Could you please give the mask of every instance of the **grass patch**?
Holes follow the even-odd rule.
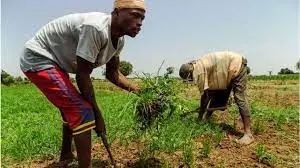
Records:
[[[203,142],[203,147],[200,153],[200,156],[205,158],[209,157],[209,155],[211,152],[212,151],[211,142],[209,139],[205,139]]]
[[[4,163],[13,160],[21,161],[21,160],[53,154],[59,151],[61,132],[60,114],[51,104],[47,102],[46,98],[40,94],[38,90],[32,85],[17,87],[8,87],[2,88],[2,99],[1,124],[2,122],[1,132],[2,160]]]
[[[184,144],[183,155],[183,160],[185,165],[188,165],[188,167],[195,167],[195,159],[193,151],[194,153],[194,144],[189,142],[189,144],[188,142],[185,146]]]
[[[121,140],[122,143],[128,143],[132,140],[135,139],[138,134],[136,132],[134,117],[132,103],[131,98],[135,96],[131,94],[126,92],[119,92],[107,91],[99,90],[101,91],[96,91],[96,97],[98,105],[101,108],[105,122],[107,130],[107,135],[109,143],[111,143],[116,140]],[[112,107],[111,102],[115,102],[115,103]]]
[[[59,111],[46,99],[34,85],[22,85],[24,86],[12,87],[2,87],[2,108],[1,115],[2,123],[1,132],[2,160],[4,164],[8,164],[11,162],[17,162],[59,153],[61,143],[62,125]],[[128,111],[123,111],[123,105],[125,104],[130,100],[132,95],[127,94],[124,92],[101,91],[96,93],[98,103],[102,108],[106,124],[108,134],[109,142],[112,142],[117,139],[121,139],[123,142],[127,142],[135,138],[136,135],[132,109],[128,108]],[[111,106],[111,102],[116,102],[116,106]]]
[[[160,126],[159,125],[159,129],[153,127],[144,134],[144,139],[146,140],[146,144],[153,147],[152,149],[154,150],[158,150],[168,152],[174,152],[178,150],[182,150],[183,149],[185,145],[193,145],[190,143],[192,143],[191,139],[193,139],[204,134],[213,134],[219,130],[220,130],[219,126],[214,124],[208,123],[203,123],[195,121],[197,119],[180,119],[180,118],[175,116],[175,117],[166,121]],[[189,144],[186,143],[189,142]]]
[[[2,125],[1,129],[2,133],[1,137],[2,153],[2,160],[5,165],[10,164],[10,162],[17,162],[59,153],[61,138],[61,120],[59,112],[40,92],[34,85],[26,85],[15,87],[2,87]],[[128,143],[133,140],[142,141],[149,145],[153,151],[157,150],[169,152],[174,152],[180,149],[183,149],[187,141],[206,132],[213,132],[218,130],[218,126],[208,123],[203,123],[197,122],[195,116],[189,116],[185,118],[181,118],[182,111],[179,110],[171,117],[162,121],[158,124],[155,124],[145,132],[142,132],[136,128],[133,100],[135,96],[129,93],[103,90],[96,90],[97,102],[102,110],[106,125],[109,143],[117,140],[121,142]],[[182,100],[181,105],[187,108],[195,109],[198,105],[198,101],[186,101]],[[95,141],[96,137],[94,133],[93,137]],[[111,102],[115,102],[112,107]]]
[[[296,107],[286,107],[288,108],[273,107],[267,106],[260,102],[254,101],[250,101],[249,105],[250,111],[251,119],[253,123],[253,130],[255,134],[260,134],[264,132],[266,127],[266,125],[270,123],[274,125],[277,130],[281,130],[283,125],[287,123],[291,123],[295,124],[299,122],[299,115],[298,108]],[[237,128],[236,127],[237,124],[236,119],[240,118],[240,113],[239,115],[238,109],[236,105],[232,105],[229,109],[230,114],[233,118],[233,128]]]
[[[281,127],[282,124],[291,122],[294,123],[298,123],[299,121],[299,115],[298,108],[294,107],[283,108],[277,107],[270,107],[263,104],[259,102],[252,102],[250,105],[250,111],[253,118],[257,118],[264,119],[270,122],[273,122],[277,127]]]
[[[220,144],[224,136],[224,132],[219,125],[211,123],[203,123],[197,121],[197,114],[188,115],[182,118],[182,114],[189,110],[196,109],[199,105],[199,101],[194,98],[176,100],[175,109],[171,116],[163,117],[159,120],[154,120],[147,130],[143,131],[137,128],[135,108],[135,103],[137,96],[127,92],[122,91],[109,84],[102,86],[98,80],[95,87],[97,103],[101,107],[106,124],[108,141],[111,143],[115,141],[121,142],[127,144],[133,141],[143,142],[146,148],[144,156],[140,157],[141,164],[146,165],[156,151],[168,152],[183,151],[183,159],[186,165],[191,165],[195,164],[194,147],[194,138],[204,135],[203,148],[197,154],[208,158],[212,150]],[[1,135],[2,155],[1,157],[3,166],[16,162],[44,157],[51,155],[57,155],[59,152],[61,137],[61,121],[59,111],[52,105],[48,101],[39,91],[35,86],[30,84],[10,87],[2,87],[2,120]],[[280,130],[284,124],[289,123],[295,124],[299,122],[298,108],[294,107],[282,108],[269,107],[259,102],[251,102],[250,107],[251,118],[254,125],[254,132],[257,127],[257,133],[265,132],[262,129],[264,124],[273,123],[277,130]],[[272,164],[275,157],[268,153],[265,147],[262,145],[256,147],[256,154],[259,162],[265,162],[264,159]],[[237,107],[234,104],[229,110],[231,117],[240,118]],[[162,167],[170,167],[170,165],[162,162]],[[234,122],[233,125],[237,125],[237,120],[227,122]],[[97,137],[93,134],[94,141]],[[181,96],[184,94],[180,93],[177,95]],[[167,109],[171,109],[169,105]]]
[[[262,134],[265,130],[265,126],[266,128],[264,120],[260,119],[261,118],[256,118],[254,121],[253,128],[254,134],[258,135]]]
[[[215,147],[219,146],[221,142],[224,137],[224,133],[221,129],[217,129],[214,134],[214,138],[212,139],[214,139]]]
[[[267,150],[265,146],[259,143],[259,144],[256,145],[255,150],[257,159],[259,163],[263,163],[268,165],[271,166],[275,164],[277,159],[276,158],[275,156],[267,152]]]

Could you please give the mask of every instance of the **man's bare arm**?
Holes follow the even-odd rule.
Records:
[[[79,89],[83,98],[91,104],[94,112],[96,125],[96,132],[98,133],[102,132],[106,132],[105,127],[104,121],[99,108],[96,102],[93,85],[92,84],[91,80],[90,75],[93,69],[92,65],[93,64],[79,57],[77,57],[77,66],[76,81]]]
[[[119,70],[120,62],[119,57],[113,57],[106,65],[106,78],[117,86],[123,89],[130,91],[137,91],[139,90],[139,86],[136,84],[127,79]]]

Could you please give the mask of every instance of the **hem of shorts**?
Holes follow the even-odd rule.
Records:
[[[89,127],[81,131],[77,132],[73,132],[72,135],[78,135],[85,132],[95,128],[96,126],[95,125],[90,127]]]
[[[73,131],[73,135],[75,135],[85,132],[94,128],[95,128],[95,120],[91,120],[93,121],[90,121],[86,123],[80,125],[73,129],[72,129]]]

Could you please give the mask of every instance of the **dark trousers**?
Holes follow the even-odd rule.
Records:
[[[223,90],[205,90],[201,97],[200,104],[200,115],[202,115],[198,117],[202,117],[205,112],[211,113],[215,110],[224,110],[227,108],[227,104],[229,96],[231,91],[233,91],[235,101],[239,109],[240,115],[246,117],[250,117],[249,106],[248,107],[247,95],[247,91],[246,93],[248,80],[247,77],[247,60],[243,58],[242,63],[242,65],[239,73],[238,76],[233,79],[227,89]],[[206,115],[210,115],[212,114],[208,114]]]

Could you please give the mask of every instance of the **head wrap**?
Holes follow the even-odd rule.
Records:
[[[115,8],[121,9],[122,8],[135,8],[145,10],[146,6],[145,8],[145,1],[143,0],[115,0],[114,7]]]

